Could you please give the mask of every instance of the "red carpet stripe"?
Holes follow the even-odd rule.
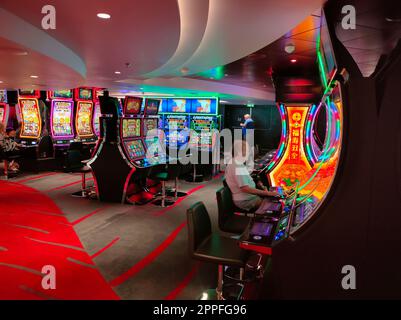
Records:
[[[175,300],[178,295],[186,288],[193,278],[197,273],[199,269],[199,263],[197,263],[186,276],[180,284],[163,299],[166,300]]]
[[[24,183],[29,181],[38,180],[45,177],[60,174],[56,172],[51,172],[49,173],[43,174],[41,175],[28,178],[21,180],[15,181],[18,183]]]
[[[163,215],[170,210],[178,205],[183,201],[190,195],[205,187],[205,185],[201,185],[194,188],[187,192],[188,196],[182,197],[177,199],[177,200],[174,204],[170,206],[165,208],[161,208],[161,210],[153,214],[156,216],[160,216]]]
[[[73,222],[71,224],[75,226],[76,225],[90,217],[103,210],[107,208],[108,208],[108,206],[104,206],[106,207],[99,208],[90,213],[86,215],[81,218],[80,218]]]
[[[107,245],[91,256],[92,259],[98,256],[104,252],[112,246],[121,239],[119,238],[121,237],[118,237],[113,240]]]
[[[81,183],[81,180],[78,181],[77,181],[64,185],[60,186],[47,190],[47,192],[50,192],[66,188],[70,186],[75,185]],[[88,178],[90,179],[86,179],[86,181],[90,181],[95,179],[92,178]]]
[[[130,278],[134,276],[152,262],[165,250],[168,248],[182,230],[185,226],[186,228],[187,222],[185,221],[168,236],[160,245],[144,258],[127,271],[110,282],[111,287],[119,286]]]

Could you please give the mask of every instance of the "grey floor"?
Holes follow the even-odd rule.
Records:
[[[80,189],[80,176],[63,173],[59,173],[48,175],[41,174],[37,175],[23,175],[10,181],[15,182],[21,181],[24,185],[34,188],[50,196],[64,213],[69,221],[74,224],[74,228],[88,254],[94,256],[93,261],[100,272],[122,299],[197,299],[204,290],[215,286],[217,278],[216,266],[197,262],[191,260],[188,254],[187,229],[185,225],[186,219],[186,209],[197,201],[204,201],[212,220],[213,227],[217,232],[217,215],[216,190],[222,186],[221,178],[216,178],[204,183],[204,187],[189,195],[179,204],[166,210],[160,215],[160,208],[150,204],[139,206],[105,203],[94,200],[72,197],[71,193]],[[183,191],[191,190],[202,184],[192,184],[182,181],[179,188]]]

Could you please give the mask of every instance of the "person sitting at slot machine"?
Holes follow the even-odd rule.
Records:
[[[258,189],[245,164],[247,159],[244,155],[249,154],[249,147],[247,142],[243,140],[234,141],[233,152],[233,156],[231,160],[228,164],[225,171],[225,178],[228,186],[232,194],[233,202],[237,207],[246,211],[253,212],[257,211],[264,203],[266,201],[270,202],[272,197],[281,197],[278,192],[269,192],[262,183],[258,181]]]
[[[19,149],[20,145],[13,140],[12,137],[8,137],[8,132],[12,132],[16,130],[13,129],[9,129],[5,130],[5,127],[3,123],[0,123],[0,146],[3,150],[6,157],[20,154]],[[19,170],[19,164],[15,161],[14,160],[9,163],[8,168],[8,169],[13,171],[15,172]]]

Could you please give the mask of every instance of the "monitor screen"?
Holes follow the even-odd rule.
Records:
[[[145,143],[147,151],[147,157],[149,158],[165,154],[164,148],[163,147],[158,136],[153,136],[155,137],[149,137],[145,139]]]
[[[326,19],[324,14],[322,14],[321,24],[318,44],[319,44],[318,50],[319,50],[320,57],[322,60],[322,64],[319,63],[319,68],[321,69],[321,73],[322,81],[325,86],[329,85],[330,82],[333,78],[337,70],[337,64],[335,58],[334,51],[332,45],[331,39]]]
[[[99,138],[100,134],[100,122],[101,112],[100,103],[98,102],[96,102],[94,108],[93,125],[94,132]]]
[[[73,97],[73,91],[71,90],[56,90],[51,93],[51,98],[57,98],[72,99]]]
[[[78,91],[78,100],[86,100],[88,101],[93,99],[93,92],[92,88],[79,88]]]
[[[7,97],[7,91],[5,90],[0,90],[0,103],[6,103],[8,102]]]
[[[190,111],[190,100],[184,99],[169,99],[168,102],[168,112],[187,113],[191,112]]]
[[[217,118],[212,116],[192,116],[191,123],[191,129],[197,131],[197,132],[206,131],[210,131],[215,128],[217,128]]]
[[[125,138],[133,138],[140,137],[141,135],[141,120],[136,118],[125,118],[123,119],[122,120],[122,137]]]
[[[20,88],[19,93],[20,96],[29,97],[34,97],[39,98],[40,96],[40,91],[34,90],[21,90]]]
[[[272,223],[262,222],[255,222],[252,227],[250,231],[250,235],[252,236],[269,237],[271,233],[273,226],[273,224]]]
[[[143,135],[146,137],[148,134],[153,136],[159,134],[157,133],[158,125],[158,119],[156,118],[147,118],[149,119],[144,119],[143,123],[144,125],[143,131]]]
[[[34,99],[20,99],[19,102],[22,121],[22,126],[20,136],[22,138],[39,138],[41,133],[41,127],[42,123],[39,106],[38,100]]]
[[[0,124],[2,121],[5,125],[6,119],[6,107],[8,107],[4,104],[0,102]]]
[[[126,97],[124,103],[124,114],[136,115],[140,113],[143,101],[143,99],[138,97]]]
[[[191,104],[191,113],[199,113],[216,114],[217,112],[217,100],[215,99],[191,99],[192,103]]]
[[[139,140],[124,141],[124,146],[129,158],[132,159],[144,158],[145,156],[145,151],[142,140],[138,139]]]
[[[188,117],[184,115],[165,115],[164,124],[164,126],[163,126],[165,130],[181,130],[187,128],[188,128]]]
[[[144,114],[147,115],[157,115],[159,111],[159,107],[161,102],[161,100],[155,99],[146,99],[145,104]]]
[[[77,133],[79,137],[92,136],[93,134],[92,122],[93,112],[93,103],[91,102],[84,102],[80,101],[82,102],[78,102],[76,113],[76,133]]]
[[[52,136],[56,138],[58,137],[69,138],[73,138],[73,114],[74,102],[72,101],[54,100],[52,101],[51,118],[51,124]]]

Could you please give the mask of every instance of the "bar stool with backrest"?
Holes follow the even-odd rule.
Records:
[[[238,246],[237,240],[221,236],[217,233],[213,233],[212,230],[210,218],[206,208],[203,202],[197,202],[187,210],[188,231],[189,253],[192,258],[198,260],[213,263],[218,265],[218,283],[216,291],[218,299],[220,300],[224,299],[223,294],[223,266],[240,267],[240,280],[242,280],[245,266],[249,254]]]
[[[218,206],[218,221],[219,227],[221,231],[231,233],[238,234],[242,234],[248,225],[250,221],[249,217],[236,214],[234,208],[234,204],[232,200],[231,193],[228,187],[221,187],[216,193],[217,202]]]

